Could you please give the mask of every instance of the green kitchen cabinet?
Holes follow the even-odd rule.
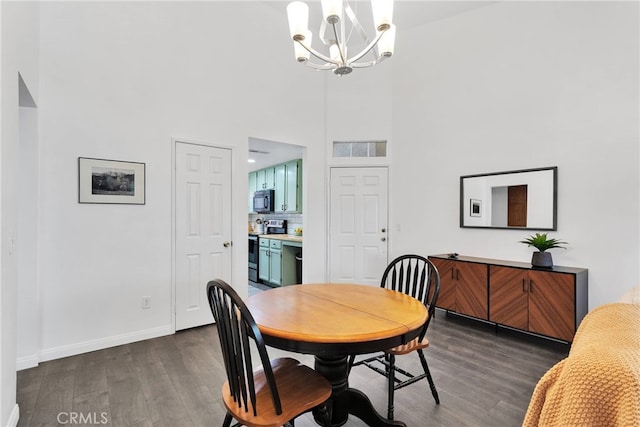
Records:
[[[270,278],[270,271],[269,248],[269,239],[264,239],[260,238],[259,241],[258,266],[258,278],[263,282],[269,282]]]
[[[302,179],[302,173],[301,160],[295,160],[275,166],[275,190],[274,199],[275,197],[274,207],[276,212],[293,212],[300,213],[302,210],[302,193],[301,189]]]
[[[280,286],[282,285],[282,259],[281,242],[271,240],[271,247],[269,256],[270,276],[270,283]]]
[[[262,281],[273,285],[282,286],[282,243],[280,240],[259,238],[259,257],[258,261],[259,269],[258,278]]]
[[[275,167],[270,167],[256,171],[256,190],[273,189],[275,188]]]

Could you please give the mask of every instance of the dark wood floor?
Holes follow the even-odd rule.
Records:
[[[221,425],[225,413],[218,397],[224,374],[219,351],[215,326],[205,326],[158,338],[43,363],[39,367],[18,372],[18,389],[17,398],[20,409],[19,427],[69,425],[69,413],[84,417],[84,425],[169,427]],[[441,405],[436,405],[424,380],[396,392],[396,418],[414,427],[437,426],[457,427],[470,426],[520,426],[535,384],[548,368],[566,356],[569,346],[528,338],[506,331],[497,332],[491,327],[437,312],[428,334],[431,344],[426,353],[441,401]],[[350,375],[350,385],[365,391],[380,412],[384,413],[386,406],[385,378],[360,365]],[[420,366],[416,355],[398,357],[398,363],[415,371]],[[298,427],[315,425],[309,415],[305,415],[295,422]],[[307,355],[294,355],[311,366],[314,359]],[[364,426],[360,420],[351,418],[345,426]],[[280,356],[285,353],[271,348],[270,357]]]

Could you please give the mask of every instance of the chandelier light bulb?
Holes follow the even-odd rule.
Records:
[[[380,31],[387,30],[391,26],[393,19],[393,0],[371,0],[373,16],[374,23],[376,30]]]
[[[310,57],[310,53],[302,44],[298,42],[294,42],[294,51],[296,60],[301,63],[304,63],[308,61]],[[307,30],[305,34],[304,43],[311,47],[312,41],[313,36],[311,31]]]
[[[329,24],[335,24],[339,22],[342,18],[343,6],[343,0],[322,0],[321,2],[323,14],[323,19]]]
[[[396,33],[396,26],[392,24],[389,29],[382,34],[378,44],[379,55],[387,58],[392,56],[394,52],[395,39]]]
[[[299,1],[293,1],[287,7],[287,12],[291,37],[294,40],[304,40],[305,35],[308,31],[308,27],[309,9],[306,3]]]
[[[329,49],[330,53],[330,57],[335,61],[341,62],[341,57],[339,48],[337,44],[332,44]]]

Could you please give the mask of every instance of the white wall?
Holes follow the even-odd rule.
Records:
[[[48,178],[42,182],[41,276],[43,293],[43,360],[171,332],[171,137],[184,138],[232,147],[233,186],[238,189],[232,207],[236,220],[233,233],[233,284],[246,293],[247,273],[246,223],[247,141],[250,136],[306,146],[305,175],[306,194],[322,194],[324,178],[324,109],[325,75],[302,68],[294,62],[285,14],[272,7],[252,2],[46,2],[41,5],[41,97],[42,175]],[[146,162],[147,197],[145,206],[77,204],[77,156]],[[305,227],[305,256],[311,260],[325,257],[323,200],[305,196],[305,220],[315,227]],[[307,280],[324,281],[322,263],[307,264]],[[140,302],[143,295],[152,296],[152,308],[142,311]],[[236,24],[242,21],[245,26],[241,32]]]
[[[40,290],[38,284],[38,256],[37,235],[39,218],[38,214],[39,180],[38,109],[31,107],[21,107],[19,113],[19,166],[17,183],[19,183],[19,200],[18,231],[20,244],[18,276],[17,326],[19,339],[17,345],[18,371],[26,366],[32,366],[37,363],[37,355],[40,350],[40,346],[42,318],[42,308],[40,304]]]
[[[16,383],[18,276],[18,263],[21,256],[18,213],[19,197],[19,184],[18,173],[20,153],[19,81],[18,74],[20,73],[33,98],[38,101],[38,52],[37,48],[38,28],[38,3],[0,2],[0,11],[1,50],[0,87],[1,100],[0,109],[0,179],[1,187],[0,212],[0,338],[0,425],[8,426],[17,424],[19,410],[16,404]]]
[[[401,36],[413,43],[402,48],[407,54],[394,57],[393,115],[394,177],[392,215],[402,230],[392,241],[395,252],[418,251],[425,254],[456,252],[467,255],[529,262],[532,250],[519,242],[530,233],[512,230],[459,229],[459,177],[463,175],[558,165],[558,230],[550,235],[570,242],[568,250],[553,250],[554,264],[589,268],[589,307],[617,300],[625,290],[639,283],[639,193],[638,2],[502,2],[412,30]]]

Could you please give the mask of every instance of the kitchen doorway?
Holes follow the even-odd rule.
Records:
[[[303,206],[306,195],[303,185],[306,165],[304,161],[298,161],[305,157],[306,147],[262,138],[248,137],[248,212],[249,246],[248,257],[249,295],[278,285],[279,279],[264,279],[270,276],[274,265],[265,265],[265,258],[258,257],[256,261],[252,247],[252,239],[265,241],[267,232],[267,220],[284,220],[285,226],[280,232],[296,239],[301,246],[296,252],[302,259],[299,265],[294,257],[284,256],[284,250],[279,266],[282,271],[298,273],[299,267],[301,275],[304,270],[304,261],[302,257],[304,242],[304,233],[294,233],[302,229],[304,215]],[[254,212],[254,192],[273,189],[273,211],[258,213]],[[286,285],[301,282],[300,277],[288,275],[281,277],[281,284]]]
[[[329,230],[329,277],[331,283],[359,283],[379,286],[380,278],[388,262],[388,167],[332,167],[330,173],[330,207]]]

